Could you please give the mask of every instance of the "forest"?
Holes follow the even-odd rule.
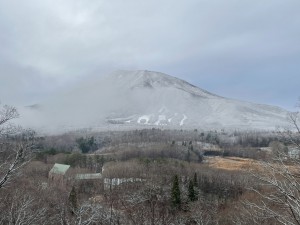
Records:
[[[119,224],[146,225],[162,224],[187,225],[191,224],[204,225],[217,224],[221,225],[264,224],[300,224],[300,202],[299,157],[300,131],[298,127],[298,114],[290,115],[293,130],[261,131],[228,131],[224,130],[206,131],[201,129],[187,130],[168,130],[154,128],[128,131],[112,131],[94,132],[83,130],[57,135],[42,136],[31,130],[26,130],[13,123],[18,116],[17,110],[10,106],[1,106],[0,121],[0,224],[49,224],[106,225]]]

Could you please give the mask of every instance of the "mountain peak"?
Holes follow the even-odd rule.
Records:
[[[109,75],[113,77],[113,79],[117,78],[118,79],[127,79],[132,81],[133,82],[141,82],[145,81],[152,82],[156,82],[158,83],[162,81],[167,81],[171,83],[171,81],[178,80],[180,80],[179,79],[163,73],[154,71],[144,70],[118,70]]]
[[[164,73],[154,71],[144,70],[119,70],[114,72],[108,76],[113,82],[120,82],[120,85],[124,86],[130,85],[130,89],[136,89],[145,88],[149,89],[166,88],[172,88],[180,90],[188,93],[194,96],[201,97],[220,97],[200,88],[193,85],[179,78],[168,75]]]
[[[163,73],[145,70],[130,71],[118,70],[99,80],[95,80],[69,90],[65,93],[59,93],[54,96],[48,101],[43,103],[38,109],[35,107],[28,108],[24,120],[25,122],[34,121],[41,121],[42,127],[65,128],[74,129],[91,127],[92,128],[105,128],[110,125],[115,126],[117,130],[119,125],[125,128],[131,127],[134,128],[142,126],[166,126],[172,128],[192,128],[215,129],[221,128],[240,129],[274,129],[274,127],[286,125],[286,111],[276,107],[240,101],[225,98],[212,94],[185,81],[168,75]]]

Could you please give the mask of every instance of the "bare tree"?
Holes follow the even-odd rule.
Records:
[[[41,207],[42,205],[39,200],[35,199],[32,195],[25,193],[25,195],[22,191],[18,190],[12,193],[7,195],[5,198],[1,199],[1,203],[4,204],[0,213],[1,221],[0,219],[0,224],[16,225],[31,224],[46,224],[46,213],[47,209],[45,207]]]
[[[286,130],[286,132],[284,132],[284,136],[291,144],[295,146],[299,149],[300,149],[300,140],[299,142],[300,134],[300,113],[299,111],[297,112],[293,112],[288,115],[288,117],[292,127],[290,130]]]
[[[0,110],[0,189],[7,185],[12,179],[29,160],[30,158],[30,151],[33,146],[34,136],[34,132],[27,130],[23,130],[22,128],[11,123],[11,121],[19,116],[19,115],[15,107],[4,105]]]
[[[300,161],[298,157],[292,157],[286,152],[282,151],[275,155],[277,156],[270,162],[262,162],[260,171],[252,174],[257,178],[259,184],[259,188],[250,188],[256,193],[259,198],[254,201],[245,200],[243,205],[244,209],[242,213],[240,212],[239,218],[235,220],[235,224],[273,224],[296,225],[300,225]],[[300,135],[299,122],[299,113],[292,113],[289,117],[294,128],[293,130],[286,131],[282,133],[288,142],[300,151],[300,144],[299,139]]]
[[[86,203],[81,205],[76,209],[74,211],[74,215],[70,217],[70,218],[67,222],[67,224],[86,225],[101,223],[103,224],[107,224],[110,219],[110,215],[109,211],[104,209],[104,208],[99,205],[95,204]]]

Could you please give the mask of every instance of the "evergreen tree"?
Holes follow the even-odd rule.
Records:
[[[193,181],[194,186],[198,188],[198,181],[197,174],[195,171]]]
[[[102,171],[103,163],[104,165],[105,160],[102,154],[101,158],[99,155],[96,155],[96,173],[98,173]]]
[[[178,176],[176,174],[173,179],[173,184],[171,192],[171,198],[172,206],[175,208],[180,209],[181,205],[181,201],[180,192]]]
[[[93,151],[97,149],[97,145],[96,141],[94,137],[86,138],[81,137],[81,138],[76,139],[76,143],[77,143],[79,148],[82,152],[83,153],[88,153],[89,151]]]
[[[195,193],[196,200],[198,200],[199,192],[199,186],[197,173],[195,171],[193,181]]]
[[[69,205],[72,213],[74,213],[74,210],[76,210],[78,206],[77,199],[77,194],[75,190],[74,186],[73,186],[71,191],[69,195]]]
[[[88,159],[87,155],[81,154],[80,155],[80,167],[83,168],[87,168],[88,162],[87,164]]]
[[[195,201],[197,200],[196,193],[194,187],[194,182],[191,180],[190,180],[188,188],[188,197],[190,201]]]
[[[191,156],[190,151],[189,149],[188,152],[186,154],[186,161],[188,162],[192,161],[190,159],[190,154]]]

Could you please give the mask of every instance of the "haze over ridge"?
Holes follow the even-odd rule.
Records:
[[[241,101],[222,97],[209,92],[193,85],[185,81],[162,73],[144,70],[134,71],[128,71],[120,70],[112,73],[97,80],[87,82],[65,91],[62,93],[58,93],[51,98],[35,107],[24,110],[24,119],[32,114],[36,121],[29,121],[39,127],[51,127],[54,129],[62,128],[67,130],[85,128],[104,129],[108,127],[119,129],[127,129],[141,127],[150,127],[173,128],[178,129],[184,128],[188,129],[192,128],[215,129],[227,128],[228,129],[261,129],[263,130],[274,129],[278,126],[286,126],[286,121],[287,111],[278,107]]]

